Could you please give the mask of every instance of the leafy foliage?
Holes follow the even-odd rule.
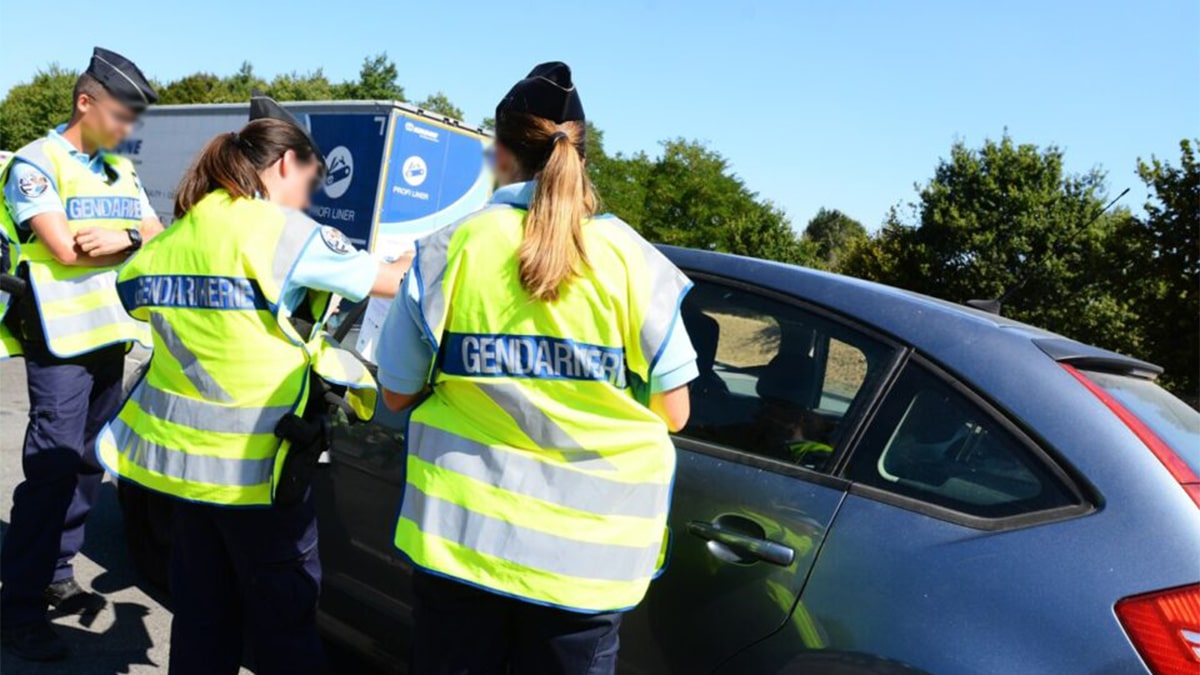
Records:
[[[57,65],[53,65],[35,74],[30,82],[14,86],[0,104],[0,149],[15,150],[45,134],[47,129],[68,120],[73,109],[72,93],[79,72],[63,69]]]
[[[420,108],[447,116],[461,121],[464,117],[463,111],[453,104],[443,92],[439,91],[426,97],[424,100],[417,104]]]
[[[1117,225],[1130,216],[1123,212],[1111,216],[1099,215],[1104,205],[1104,176],[1096,170],[1080,176],[1064,175],[1061,150],[1016,143],[1006,136],[999,141],[988,140],[978,151],[956,142],[949,159],[940,161],[933,179],[919,191],[919,204],[914,205],[915,224],[905,223],[894,208],[878,237],[855,251],[844,267],[845,272],[955,301],[1005,297],[1004,314],[1092,343],[1135,352],[1140,347],[1137,334],[1129,330],[1136,318],[1130,303],[1114,296],[1104,247]]]
[[[843,258],[857,243],[867,238],[867,231],[861,223],[836,209],[821,208],[809,222],[804,231],[804,236],[815,248],[815,253],[822,265],[828,269],[836,269]]]
[[[334,87],[334,98],[338,100],[389,100],[406,101],[404,89],[399,83],[397,65],[387,57],[386,52],[374,56],[365,58],[357,82],[345,82]]]
[[[854,244],[839,271],[955,301],[1003,298],[1003,314],[1092,344],[1149,359],[1169,368],[1163,382],[1184,397],[1195,400],[1200,314],[1197,305],[1197,225],[1200,221],[1200,176],[1190,144],[1184,142],[1182,166],[1175,168],[1156,160],[1140,166],[1139,173],[1157,195],[1140,220],[1124,208],[1105,214],[1105,176],[1096,169],[1082,175],[1066,175],[1059,148],[1016,144],[1007,135],[976,150],[956,142],[948,159],[939,162],[933,178],[921,188],[908,220],[894,207],[878,234]]]
[[[734,174],[723,156],[699,142],[677,139],[663,143],[663,155],[653,159],[644,154],[607,156],[603,151],[602,133],[590,130],[588,155],[591,174],[608,210],[623,219],[652,241],[674,245],[720,251],[793,263],[808,264],[814,260],[814,248],[798,237],[782,209],[761,199]]]
[[[1120,285],[1133,299],[1142,319],[1139,323],[1146,351],[1156,362],[1165,367],[1163,382],[1194,402],[1200,398],[1200,273],[1200,166],[1197,162],[1196,147],[1200,142],[1183,139],[1180,144],[1181,154],[1180,163],[1177,167],[1153,157],[1150,162],[1139,162],[1138,175],[1152,191],[1153,197],[1145,206],[1145,218],[1127,220],[1115,238],[1114,267],[1119,276]]]

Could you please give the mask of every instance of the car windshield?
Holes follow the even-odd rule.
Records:
[[[1185,461],[1194,472],[1200,473],[1200,413],[1153,382],[1135,377],[1090,371],[1087,376],[1104,389],[1144,423]]]

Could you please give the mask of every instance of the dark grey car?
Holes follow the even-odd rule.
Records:
[[[667,248],[665,252],[697,282],[682,311],[699,356],[701,376],[692,386],[693,414],[688,427],[674,438],[679,455],[670,522],[672,536],[668,568],[621,628],[623,673],[1063,673],[1200,672],[1200,415],[1154,384],[1157,367],[982,312],[838,275],[719,254]],[[329,634],[399,671],[410,643],[410,567],[391,545],[404,474],[403,417],[382,412],[372,424],[338,425],[331,464],[317,478],[324,580],[322,620]],[[124,497],[134,542],[158,550],[148,509],[135,497]],[[137,553],[153,568],[155,551]]]

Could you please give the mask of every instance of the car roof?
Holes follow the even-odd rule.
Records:
[[[801,298],[881,331],[940,361],[948,346],[948,340],[963,345],[988,343],[990,349],[1000,344],[1023,350],[1034,346],[1055,361],[1133,372],[1143,376],[1155,376],[1162,369],[1144,361],[1089,345],[1001,315],[886,285],[824,271],[729,254],[661,245],[661,250],[678,266],[686,270],[739,280]]]

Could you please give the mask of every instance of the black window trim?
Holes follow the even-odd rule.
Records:
[[[846,428],[842,443],[836,448],[828,471],[818,471],[728,446],[675,433],[671,436],[677,448],[695,452],[802,480],[846,491],[852,483],[840,475],[839,469],[874,414],[905,360],[909,350],[893,338],[843,315],[795,296],[759,286],[739,279],[687,269],[682,269],[691,280],[717,284],[756,295],[791,306],[861,334],[892,350],[891,356],[873,388],[864,399],[849,408],[846,415],[850,423]]]
[[[928,357],[914,350],[910,350],[903,366],[897,369],[887,383],[886,390],[879,395],[869,417],[858,425],[859,432],[846,449],[835,468],[836,475],[850,483],[850,493],[935,518],[983,531],[999,531],[1016,529],[1083,516],[1097,511],[1101,504],[1094,490],[1076,471],[1049,449],[1049,445],[1030,430],[1015,422],[1007,412]],[[852,481],[846,475],[851,460],[858,449],[863,435],[902,374],[909,367],[921,368],[963,396],[991,420],[1003,429],[1055,478],[1078,503],[1069,505],[993,518],[974,515],[881,488]]]

